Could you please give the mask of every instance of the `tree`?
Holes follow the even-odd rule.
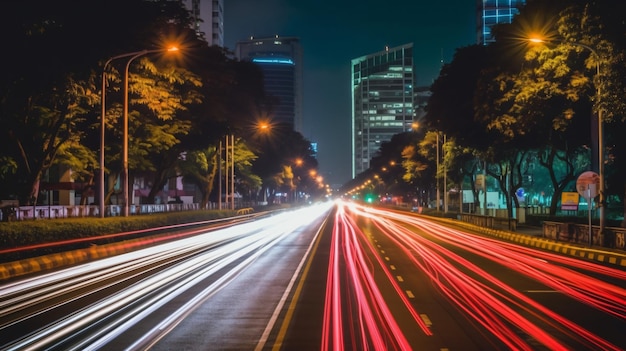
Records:
[[[179,2],[130,0],[126,1],[109,1],[96,18],[92,16],[94,4],[86,4],[69,1],[48,2],[42,1],[10,2],[2,5],[3,20],[1,25],[4,33],[12,33],[7,43],[15,52],[7,57],[2,73],[5,78],[0,86],[0,128],[3,132],[1,158],[10,165],[0,175],[4,177],[4,184],[19,184],[2,189],[3,194],[17,193],[22,203],[36,203],[39,192],[39,183],[43,174],[55,163],[66,162],[73,167],[77,167],[75,174],[84,176],[84,170],[95,169],[91,161],[97,148],[93,148],[87,133],[92,132],[99,115],[96,108],[99,102],[98,85],[101,69],[96,70],[97,64],[117,54],[111,47],[114,42],[118,50],[129,52],[145,47],[145,42],[155,42],[166,37],[174,27],[182,29],[189,28],[189,16]],[[78,147],[85,156],[85,163],[65,152],[76,152]],[[89,38],[85,35],[85,28],[93,28]],[[118,19],[115,26],[110,27],[110,18]],[[125,20],[127,15],[133,20]]]
[[[197,185],[202,195],[200,204],[201,208],[207,208],[211,196],[216,186],[217,176],[221,166],[222,170],[226,169],[223,156],[219,156],[224,150],[211,146],[202,151],[195,150],[187,153],[180,158],[179,166],[184,180]],[[240,191],[255,190],[260,186],[260,178],[251,172],[253,162],[257,157],[240,137],[235,140],[234,153],[234,160],[235,170]]]
[[[180,164],[181,172],[184,176],[184,181],[196,184],[202,195],[200,206],[202,208],[206,208],[209,202],[209,197],[213,190],[214,185],[219,166],[219,152],[218,148],[210,147],[202,151],[197,150],[187,153]]]
[[[624,91],[623,79],[618,73],[624,71],[624,65],[619,63],[624,52],[619,50],[620,37],[614,33],[624,33],[623,21],[613,21],[614,4],[599,0],[592,4],[576,1],[563,2],[533,1],[520,12],[511,25],[501,27],[497,36],[501,42],[519,42],[520,33],[527,38],[533,35],[538,35],[548,40],[548,44],[528,49],[524,46],[526,53],[524,64],[518,75],[509,77],[510,84],[504,83],[508,88],[510,110],[515,114],[504,114],[499,118],[493,120],[492,125],[509,134],[515,131],[532,131],[532,139],[542,141],[538,146],[540,165],[547,167],[555,191],[551,202],[551,214],[555,213],[560,194],[586,165],[577,162],[579,153],[594,149],[596,141],[589,138],[598,122],[588,116],[592,105],[606,112],[604,122],[614,126],[607,134],[611,140],[612,131],[619,130],[623,123],[614,123],[616,116],[623,116],[624,106],[623,99],[615,99],[613,92]],[[545,18],[541,30],[529,26],[538,18]],[[606,93],[599,97],[602,105],[595,103],[597,88]],[[596,74],[596,65],[604,67],[602,76]],[[552,164],[555,160],[561,160],[567,167]]]
[[[308,172],[313,169],[317,169],[317,163],[312,149],[311,142],[304,138],[300,133],[293,130],[291,125],[275,125],[271,127],[270,134],[260,136],[256,142],[253,149],[259,156],[252,168],[253,172],[263,179],[263,185],[262,192],[266,192],[270,194],[269,202],[271,202],[276,191],[286,184],[290,183],[289,179],[293,179],[294,176],[292,167],[297,159],[302,159],[305,166],[296,168],[296,172],[301,172],[299,175],[300,179],[306,179]]]
[[[585,45],[595,51],[585,50],[579,45],[571,48],[587,55],[585,64],[588,71],[599,67],[599,73],[594,76],[593,84],[601,92],[594,104],[595,117],[602,110],[602,122],[604,126],[604,148],[602,152],[606,154],[604,171],[605,185],[605,196],[600,201],[606,205],[611,202],[621,202],[623,210],[622,215],[624,219],[621,225],[626,225],[626,168],[624,160],[626,146],[623,136],[626,132],[626,100],[622,97],[626,96],[626,84],[623,78],[626,74],[626,66],[624,62],[626,58],[626,24],[622,17],[626,8],[625,4],[606,0],[597,0],[590,3],[579,1],[574,2],[559,14],[556,30],[564,42],[573,42]]]
[[[188,121],[190,125],[189,132],[180,136],[180,143],[176,147],[154,155],[157,169],[153,183],[153,194],[162,189],[168,178],[182,175],[186,179],[195,179],[194,183],[198,184],[203,193],[202,203],[204,207],[208,203],[214,185],[218,162],[212,155],[219,147],[220,142],[224,136],[233,134],[246,140],[246,148],[252,150],[255,146],[248,127],[257,123],[252,116],[257,116],[265,101],[262,76],[259,67],[248,62],[241,62],[229,58],[226,50],[216,47],[208,47],[204,45],[195,49],[193,57],[199,57],[203,60],[193,60],[187,63],[190,70],[197,73],[203,82],[199,92],[202,98],[200,103],[187,105],[187,109],[177,114],[177,119]],[[258,177],[251,173],[245,162],[241,161],[236,157],[236,163],[238,175],[237,179],[239,184],[254,188],[258,181]],[[181,167],[179,155],[184,152],[188,152],[192,158],[205,154],[200,162],[187,162]],[[192,165],[198,165],[198,169],[191,169]]]
[[[96,104],[98,97],[92,89],[87,89],[79,83],[70,78],[63,87],[54,90],[53,94],[43,94],[31,95],[24,103],[24,111],[2,114],[2,129],[8,138],[2,143],[6,146],[3,152],[5,157],[14,161],[17,166],[13,175],[12,179],[18,186],[17,190],[22,203],[36,204],[39,193],[39,184],[44,174],[54,163],[59,153],[79,149],[89,157],[84,163],[72,162],[77,169],[76,175],[84,174],[83,170],[95,170],[95,165],[88,162],[94,155],[80,146],[80,140],[84,134],[83,130],[86,120],[87,108]],[[74,161],[76,158],[67,158]]]

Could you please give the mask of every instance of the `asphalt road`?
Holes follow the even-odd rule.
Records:
[[[211,350],[482,350],[524,349],[532,350],[626,350],[626,340],[621,336],[626,327],[626,272],[616,268],[514,244],[457,228],[450,228],[414,214],[343,204],[333,207],[306,208],[246,224],[210,231],[180,240],[84,264],[18,279],[0,284],[0,349]]]

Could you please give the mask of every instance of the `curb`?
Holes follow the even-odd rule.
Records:
[[[101,245],[94,245],[88,248],[80,249],[59,253],[52,254],[0,264],[0,281],[21,276],[26,274],[39,272],[44,270],[60,268],[97,259],[104,258],[129,252],[135,250],[139,247],[145,247],[159,240],[148,238],[138,238],[116,243]]]

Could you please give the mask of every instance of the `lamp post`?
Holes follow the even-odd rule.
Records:
[[[604,166],[604,146],[603,133],[602,106],[600,105],[601,91],[601,85],[597,81],[595,85],[596,91],[596,97],[595,102],[597,113],[597,152],[598,164],[597,166],[599,178],[599,186],[598,193],[599,199],[598,203],[599,227],[599,234],[603,234],[605,227],[604,191],[605,187]],[[596,51],[591,47],[581,43],[565,41],[560,43],[569,44],[583,48],[590,51],[596,58],[596,74],[597,80],[601,80],[600,61],[600,57]],[[546,41],[540,38],[530,38],[529,41],[536,43],[545,43]],[[592,141],[594,137],[592,130]]]
[[[235,187],[234,178],[234,142],[235,144],[234,134],[230,133],[224,136],[225,140],[224,147],[224,161],[225,167],[224,174],[225,186],[224,197],[226,209],[234,210],[234,185]],[[218,209],[222,210],[222,167],[221,169],[222,161],[222,141],[219,142],[218,157],[218,199]]]
[[[103,67],[102,78],[101,104],[100,137],[100,163],[99,180],[100,184],[99,193],[99,213],[101,219],[105,217],[104,209],[105,205],[105,157],[105,134],[106,126],[105,122],[106,108],[106,70],[109,64],[113,61],[122,58],[134,56],[140,53],[143,53],[147,50],[127,53],[111,57],[105,63]]]
[[[123,166],[122,174],[123,196],[123,201],[124,205],[123,210],[123,216],[127,217],[129,214],[129,180],[128,157],[128,141],[129,137],[128,132],[128,110],[129,94],[128,90],[129,72],[130,64],[137,58],[144,55],[152,53],[171,51],[177,51],[179,48],[173,47],[166,49],[144,50],[128,54],[125,56],[130,56],[125,67],[124,84],[123,126],[123,151],[122,160]]]
[[[440,195],[439,176],[439,157],[440,159],[439,152],[439,132],[437,132],[436,139],[436,211],[439,212],[440,206]]]
[[[439,152],[440,146],[440,133],[438,130],[436,133],[436,200],[437,212],[439,211],[441,198],[440,193],[439,175],[440,163],[440,158],[443,158],[442,162],[444,167],[443,172],[443,187],[444,185],[443,193],[443,210],[446,214],[448,210],[448,206],[447,199],[448,201],[447,188],[447,171],[445,163],[445,152],[444,147],[447,141],[446,134],[443,134],[443,143],[441,147],[441,157]]]

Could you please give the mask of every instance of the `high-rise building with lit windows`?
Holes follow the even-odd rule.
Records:
[[[351,60],[352,108],[352,178],[368,169],[370,165],[370,161],[378,152],[382,143],[391,140],[393,135],[411,130],[414,117],[414,78],[413,43],[391,48]]]
[[[224,47],[224,0],[183,0],[185,7],[189,10],[193,20],[193,24],[194,28],[197,33],[202,33],[209,44]]]
[[[293,37],[286,37],[275,36],[259,38],[253,37],[245,41],[240,41],[236,44],[235,55],[240,61],[252,61],[262,69],[264,80],[264,87],[267,94],[276,99],[276,104],[273,108],[271,118],[273,123],[279,123],[291,125],[295,131],[302,133],[302,89],[303,85],[302,70],[302,51],[299,38]]]
[[[512,18],[519,13],[519,8],[525,4],[526,0],[477,0],[477,12],[476,16],[477,20],[477,43],[486,45],[494,41],[491,30],[494,25],[502,23],[511,23]]]

